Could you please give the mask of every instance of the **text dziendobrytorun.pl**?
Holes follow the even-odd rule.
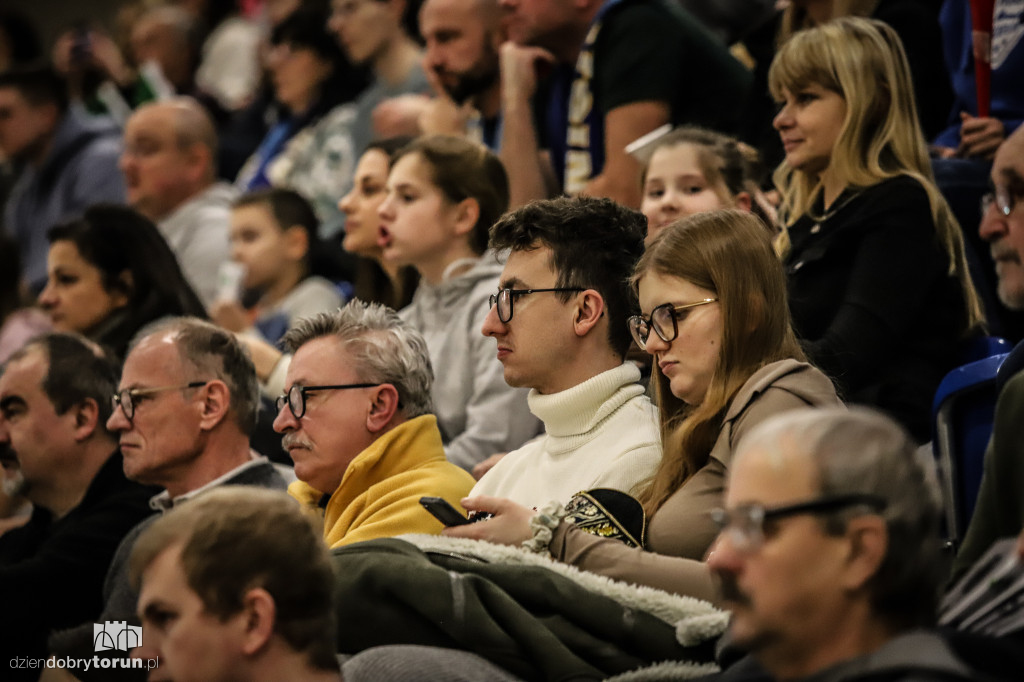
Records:
[[[91,658],[64,658],[60,657],[42,658],[28,658],[16,657],[9,660],[9,667],[13,669],[29,669],[56,668],[60,669],[89,671],[91,669],[140,669],[151,670],[159,667],[159,657],[153,659],[131,658],[108,658],[95,656]]]

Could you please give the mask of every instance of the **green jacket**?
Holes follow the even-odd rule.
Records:
[[[476,541],[433,536],[405,536],[404,540],[392,538],[359,543],[332,550],[337,576],[338,653],[354,654],[371,647],[390,644],[414,644],[470,650],[525,680],[597,680],[659,661],[693,661],[695,672],[711,673],[715,642],[727,626],[727,615],[706,602],[614,581],[518,549]]]

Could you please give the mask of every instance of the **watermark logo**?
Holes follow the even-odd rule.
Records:
[[[111,650],[128,651],[141,646],[143,642],[142,627],[127,625],[126,621],[108,621],[103,623],[94,623],[94,651],[98,652]]]

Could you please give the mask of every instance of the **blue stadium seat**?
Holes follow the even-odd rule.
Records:
[[[963,536],[975,505],[983,468],[984,454],[991,435],[996,400],[998,395],[997,374],[1010,353],[1005,352],[968,363],[950,371],[939,385],[933,403],[933,450],[938,465],[946,514],[946,534],[955,547]]]

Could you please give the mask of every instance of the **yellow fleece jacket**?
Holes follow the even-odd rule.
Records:
[[[337,490],[331,495],[324,512],[324,538],[331,548],[362,541],[411,533],[439,534],[443,526],[418,503],[421,496],[440,496],[457,508],[464,511],[459,502],[472,488],[475,481],[467,472],[447,461],[434,415],[424,415],[410,420],[385,433],[350,463]],[[289,487],[288,492],[305,506],[316,508],[324,494],[301,481],[295,481]]]

